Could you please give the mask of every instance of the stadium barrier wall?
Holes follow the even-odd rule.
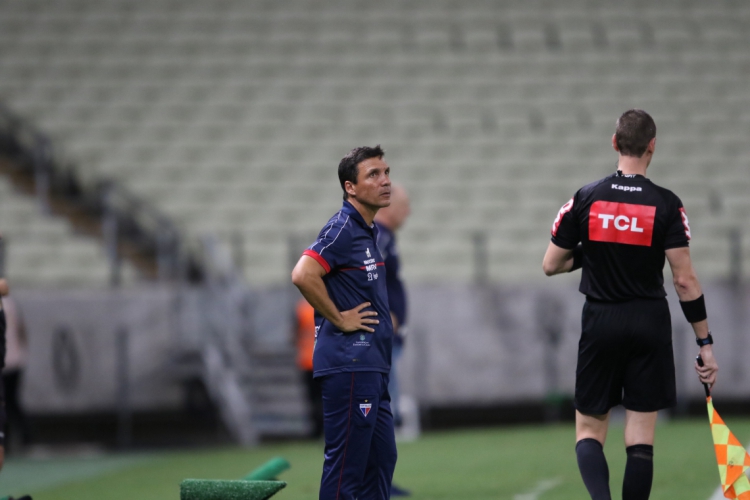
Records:
[[[407,338],[401,368],[402,392],[412,395],[423,406],[476,405],[538,401],[555,394],[569,396],[573,395],[581,313],[584,299],[575,287],[545,287],[468,286],[410,287],[410,332]],[[714,351],[720,366],[719,382],[716,388],[716,395],[742,399],[750,399],[750,332],[745,311],[750,310],[750,295],[748,288],[717,284],[704,286],[710,325],[716,340]],[[673,342],[677,375],[678,399],[700,399],[704,392],[693,370],[694,359],[698,352],[691,326],[685,320],[674,291],[667,291],[673,326]]]
[[[126,330],[128,338],[128,401],[133,410],[172,409],[182,404],[180,388],[167,369],[170,352],[175,345],[174,292],[164,287],[114,290],[13,291],[26,323],[29,345],[28,363],[23,380],[22,401],[28,411],[34,413],[64,413],[114,411],[118,409],[121,374],[117,369],[123,365],[117,351],[118,335]]]
[[[27,323],[30,354],[22,394],[27,409],[34,413],[69,413],[117,410],[118,371],[117,334],[125,329],[128,333],[129,401],[135,411],[180,408],[181,386],[172,364],[174,353],[200,344],[206,335],[232,336],[237,344],[252,349],[288,348],[292,342],[292,308],[299,295],[291,288],[244,290],[222,294],[207,288],[184,289],[155,287],[117,290],[69,291],[14,291]],[[527,287],[484,285],[410,286],[410,323],[401,368],[402,393],[411,395],[421,406],[486,405],[542,400],[552,394],[572,395],[583,298],[574,287]],[[721,368],[716,395],[750,400],[750,337],[746,311],[750,309],[749,288],[716,284],[704,286],[716,353]],[[669,294],[674,330],[673,334],[679,397],[699,399],[703,391],[691,368],[697,351],[691,329],[685,321],[673,291]]]

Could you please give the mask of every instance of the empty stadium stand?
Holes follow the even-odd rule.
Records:
[[[72,287],[101,288],[110,284],[110,266],[104,250],[96,238],[78,233],[65,218],[44,214],[35,198],[20,192],[4,177],[0,177],[0,232],[5,250],[4,261],[6,275],[13,287],[19,286],[23,288],[38,287],[55,288]],[[132,265],[125,263],[122,274],[123,284],[131,284],[137,280],[138,273]]]
[[[659,127],[657,153],[650,174],[654,181],[672,188],[685,202],[693,231],[693,256],[702,279],[726,279],[730,275],[732,234],[739,234],[744,262],[750,261],[750,195],[750,5],[740,0],[697,1],[483,0],[362,1],[358,0],[221,1],[173,0],[26,0],[0,3],[0,99],[50,134],[86,182],[114,178],[173,217],[193,240],[211,231],[228,243],[235,233],[244,236],[244,275],[252,285],[280,284],[288,280],[289,238],[313,234],[341,203],[335,165],[352,146],[380,143],[386,148],[394,179],[406,185],[413,197],[413,215],[400,237],[406,278],[413,282],[470,281],[474,275],[474,234],[486,234],[490,280],[518,284],[543,279],[540,266],[553,216],[582,184],[612,172],[616,157],[609,144],[616,117],[631,106],[651,111]]]

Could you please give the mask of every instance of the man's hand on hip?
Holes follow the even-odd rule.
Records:
[[[341,322],[335,326],[343,332],[349,333],[360,330],[372,333],[375,330],[365,325],[371,324],[375,325],[379,324],[379,320],[369,318],[378,314],[376,311],[362,311],[362,309],[370,306],[371,302],[365,302],[349,310],[341,312]]]

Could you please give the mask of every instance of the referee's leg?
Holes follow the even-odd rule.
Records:
[[[609,469],[603,450],[603,446],[606,439],[609,421],[609,412],[602,415],[588,415],[576,410],[576,453],[579,469],[583,480],[592,500],[611,500],[609,485]]]
[[[657,412],[641,412],[626,410],[625,431],[625,442],[627,458],[622,495],[623,500],[645,500],[649,498],[652,485],[653,473],[653,449]]]

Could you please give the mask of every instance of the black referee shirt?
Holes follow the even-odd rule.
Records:
[[[552,226],[552,242],[561,248],[572,249],[581,241],[584,253],[580,291],[588,297],[597,300],[615,302],[639,298],[664,298],[666,294],[663,284],[663,272],[666,249],[688,246],[690,238],[688,219],[680,199],[669,190],[656,185],[642,175],[625,175],[619,172],[583,187],[560,210]]]

